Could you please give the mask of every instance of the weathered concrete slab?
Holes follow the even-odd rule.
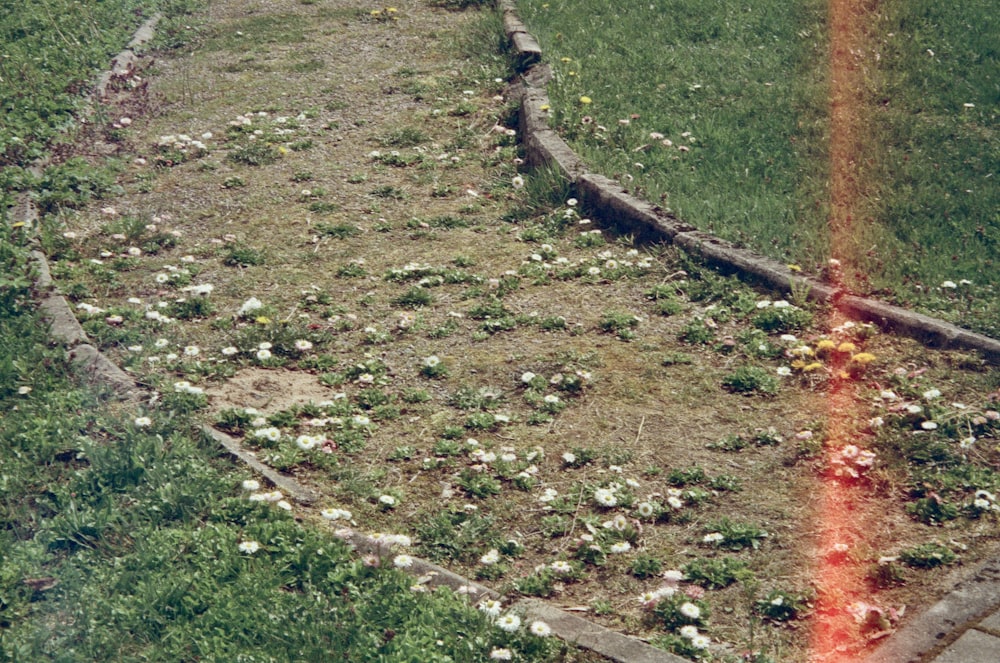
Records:
[[[142,396],[142,391],[128,375],[91,345],[85,343],[76,346],[68,351],[68,358],[73,368],[86,382],[96,385],[103,385],[112,389],[118,396],[124,400],[136,399]]]
[[[48,291],[54,287],[54,284],[46,257],[41,251],[35,250],[30,253],[34,261],[37,274],[35,284],[36,290],[41,291]]]
[[[839,300],[838,305],[841,309],[860,319],[875,323],[884,329],[916,339],[929,346],[945,349],[960,348],[977,350],[994,363],[1000,362],[1000,341],[978,334],[941,320],[886,303],[854,296],[845,296]]]
[[[653,205],[631,195],[617,182],[601,175],[586,173],[577,178],[577,193],[584,207],[600,211],[601,218],[611,223],[620,233],[632,235],[637,241],[646,243],[671,242],[679,233],[694,229],[664,215]]]
[[[251,453],[244,449],[238,440],[208,425],[204,425],[200,428],[206,436],[223,446],[230,454],[264,477],[273,485],[288,495],[297,502],[308,505],[316,501],[317,495],[312,491],[293,479],[284,475],[261,462]]]
[[[136,50],[153,39],[155,35],[155,27],[161,18],[161,14],[156,14],[139,27],[134,34],[126,49],[117,54],[112,61],[110,70],[104,71],[98,81],[94,95],[99,99],[107,95],[112,82],[116,80],[130,76],[137,67],[141,59]]]
[[[53,342],[68,346],[72,346],[88,342],[88,337],[70,308],[65,298],[60,295],[51,295],[41,300],[39,304],[39,310],[43,319],[49,323],[49,337]]]
[[[979,624],[977,628],[991,632],[995,635],[1000,636],[1000,610],[990,615]]]
[[[571,182],[576,180],[578,176],[585,168],[583,163],[555,131],[548,130],[534,132],[527,136],[524,142],[527,161],[533,168],[546,167],[555,168],[563,177]]]
[[[431,587],[444,586],[462,594],[469,596],[471,601],[478,601],[486,598],[497,599],[500,595],[496,592],[480,584],[467,579],[446,569],[421,558],[413,557],[413,564],[405,570],[409,573],[415,575]],[[343,528],[336,531],[336,536],[347,542],[360,554],[375,555],[385,562],[390,560],[397,554],[404,552],[401,548],[388,544],[385,540],[364,534],[351,528]]]
[[[515,608],[523,609],[527,620],[540,620],[546,622],[561,639],[596,652],[614,661],[621,663],[688,663],[685,659],[647,644],[637,639],[606,628],[581,617],[548,605],[537,600],[525,599],[516,603]]]
[[[546,63],[538,63],[523,73],[522,78],[529,87],[533,87],[544,92],[544,88],[553,80],[554,76],[551,66]]]
[[[541,60],[541,48],[532,36],[524,32],[516,32],[510,37],[512,42],[515,54],[515,66],[518,71],[522,71]]]
[[[529,139],[534,133],[551,130],[549,126],[549,114],[546,109],[549,105],[549,100],[545,91],[528,86],[524,88],[521,100],[521,110],[519,118],[520,126],[525,140]]]
[[[1000,638],[978,631],[970,630],[933,660],[933,663],[1000,663]]]
[[[721,268],[726,271],[735,271],[743,274],[752,280],[773,289],[788,292],[805,289],[809,298],[815,301],[827,301],[836,296],[836,289],[813,279],[801,276],[793,272],[785,265],[777,261],[738,247],[727,241],[710,234],[698,231],[679,233],[673,240],[676,244],[690,253],[700,256],[708,262]]]
[[[143,46],[149,42],[154,38],[156,25],[162,18],[162,14],[158,13],[147,20],[137,29],[126,48],[134,50]]]

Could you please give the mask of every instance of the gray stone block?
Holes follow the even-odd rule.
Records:
[[[526,599],[515,604],[515,608],[523,609],[527,620],[541,620],[548,624],[556,635],[562,639],[598,653],[613,661],[621,663],[689,663],[685,659],[647,644],[639,640],[606,628],[576,615],[561,610],[536,600]]]
[[[520,71],[525,69],[541,60],[542,53],[539,45],[532,36],[524,32],[516,32],[510,37],[516,54],[516,68]]]
[[[857,318],[875,323],[884,329],[914,338],[929,346],[945,349],[956,348],[975,349],[995,363],[1000,361],[1000,341],[972,332],[938,319],[885,303],[854,296],[846,296],[837,301],[840,307]]]
[[[162,14],[157,13],[145,22],[137,29],[127,47],[134,50],[144,45],[153,39],[155,35],[155,27],[162,18]]]
[[[38,272],[35,284],[36,289],[40,291],[47,291],[53,288],[53,282],[47,260],[44,254],[40,251],[34,250],[31,254]]]
[[[316,494],[293,479],[282,474],[258,460],[254,455],[242,448],[238,440],[207,425],[203,425],[201,429],[206,436],[218,443],[231,455],[264,477],[274,486],[290,496],[295,501],[304,504],[311,504],[317,500]]]
[[[69,351],[68,356],[71,365],[86,382],[96,385],[102,385],[110,388],[123,400],[137,399],[141,396],[142,392],[128,375],[91,345],[87,344],[80,344]]]
[[[909,621],[871,655],[863,659],[863,663],[915,663],[933,660],[927,656],[938,651],[952,639],[965,630],[974,626],[982,619],[1000,607],[1000,560],[992,560],[979,567],[969,579],[960,583],[948,594],[929,609]]]
[[[985,630],[992,632],[995,635],[1000,636],[1000,611],[997,611],[988,616],[979,624],[979,628]]]
[[[524,141],[527,161],[533,167],[548,167],[555,168],[568,181],[573,182],[584,169],[583,163],[569,147],[553,130],[533,131]]]
[[[43,299],[39,304],[39,310],[43,319],[50,323],[49,336],[54,342],[68,346],[86,343],[88,339],[82,327],[70,308],[65,298],[59,295],[52,295]]]
[[[738,271],[754,281],[776,290],[788,292],[798,289],[805,290],[808,297],[815,301],[826,301],[835,297],[837,291],[832,287],[813,279],[795,274],[784,264],[735,246],[729,242],[704,232],[693,231],[679,234],[674,239],[676,244],[687,251],[700,256],[710,263],[730,271]]]
[[[642,242],[671,242],[679,233],[691,228],[662,213],[654,206],[629,194],[616,182],[604,176],[587,173],[579,177],[577,183],[578,194],[585,208],[594,210],[601,218],[607,220],[621,233],[633,235],[636,240]]]
[[[978,631],[972,630],[967,632],[938,656],[932,659],[932,663],[1000,663],[1000,638]]]

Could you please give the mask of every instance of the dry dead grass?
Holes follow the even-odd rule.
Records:
[[[517,153],[511,138],[493,129],[508,121],[501,58],[463,59],[454,46],[481,18],[401,1],[394,21],[373,21],[365,3],[307,4],[278,0],[270,3],[215,2],[206,20],[205,37],[192,52],[160,57],[150,77],[151,113],[134,119],[121,150],[131,160],[121,177],[127,191],[104,213],[97,205],[65,221],[78,238],[57,267],[65,289],[126,318],[121,325],[106,325],[100,315],[88,327],[117,360],[165,391],[178,378],[203,382],[209,392],[211,417],[226,408],[252,407],[269,416],[344,394],[352,414],[369,417],[375,426],[331,457],[318,458],[295,449],[295,435],[316,430],[333,439],[351,424],[305,427],[320,411],[299,412],[284,422],[285,443],[258,452],[323,492],[325,506],[350,508],[359,527],[369,531],[403,531],[427,543],[430,519],[447,512],[483,529],[466,541],[462,526],[443,536],[461,545],[449,563],[467,575],[488,572],[478,557],[511,538],[525,547],[493,585],[508,593],[540,564],[574,557],[580,535],[621,513],[638,529],[633,550],[586,567],[580,581],[554,584],[551,601],[564,606],[584,606],[616,628],[655,639],[664,633],[643,614],[636,597],[661,585],[660,577],[636,578],[629,570],[639,554],[659,559],[663,570],[722,556],[746,560],[760,584],[752,595],[741,582],[705,595],[713,613],[708,631],[721,653],[754,647],[783,662],[807,658],[810,621],[759,625],[750,644],[751,604],[774,589],[811,596],[840,590],[813,586],[824,553],[816,545],[832,537],[850,545],[848,566],[861,573],[880,557],[935,538],[960,542],[966,562],[988,553],[996,538],[984,520],[964,529],[930,529],[905,516],[901,475],[880,467],[845,491],[843,510],[852,514],[831,536],[831,518],[816,509],[828,467],[821,443],[796,442],[796,434],[810,429],[820,441],[832,418],[848,419],[854,439],[827,441],[872,446],[866,423],[894,367],[931,368],[923,380],[949,390],[946,398],[983,405],[993,377],[955,366],[957,358],[877,335],[860,343],[879,360],[861,379],[850,412],[828,411],[829,363],[817,372],[784,378],[776,396],[733,394],[721,382],[742,364],[762,365],[769,376],[788,359],[753,357],[757,343],[793,348],[774,335],[744,343],[756,299],[775,298],[705,272],[668,248],[637,247],[605,231],[606,245],[580,246],[578,213],[563,231],[550,230],[569,207],[558,199],[533,216],[516,213],[532,197],[513,186]],[[164,326],[144,319],[143,310],[174,311],[175,298],[195,298],[155,279],[168,265],[191,270],[190,284],[212,284],[213,314]],[[908,584],[875,594],[843,595],[840,605],[859,600],[912,609],[926,605],[962,570],[905,571]],[[726,491],[702,481],[681,488],[703,490],[656,522],[635,520],[638,502],[667,500],[671,472],[697,467],[709,478],[731,475],[741,488]],[[134,242],[111,237],[124,216],[180,233],[175,247],[109,266]],[[400,301],[416,284],[383,278],[411,262],[467,276],[467,282],[422,287],[428,305],[411,308]],[[757,550],[724,552],[701,542],[723,517],[767,531]],[[208,154],[169,168],[153,168],[159,136],[207,133]],[[603,509],[594,504],[594,488],[633,479],[633,507]],[[545,377],[590,373],[578,395],[551,385],[526,396],[523,373]],[[230,160],[240,146],[268,142],[286,151],[270,165],[250,166]],[[781,443],[729,452],[710,447],[732,436],[751,437],[770,428]],[[601,328],[609,311],[641,318],[629,343]],[[676,288],[678,312],[660,316],[646,292],[665,283]],[[509,469],[468,459],[467,437],[496,454],[515,453]],[[715,338],[706,346],[679,340],[693,320],[716,320]],[[547,487],[566,497],[563,535],[553,535],[553,509],[537,499]],[[499,302],[508,331],[485,332],[475,309]],[[463,410],[455,399],[486,387],[499,395],[496,405]],[[460,484],[500,474],[499,494],[474,497]],[[841,612],[815,617],[841,623],[853,637],[848,656],[862,644],[855,624]],[[468,420],[485,412],[510,416],[508,424],[478,430]],[[533,488],[518,490],[512,477],[532,464],[538,468]],[[248,130],[226,136],[230,121],[262,110]],[[421,370],[427,357],[437,356],[448,374],[429,378]],[[241,319],[234,313],[253,295],[267,308]],[[545,394],[557,394],[564,409],[543,418]],[[820,314],[814,327],[798,335],[809,342],[828,332]],[[272,342],[274,357],[262,364],[254,355],[260,341]],[[251,250],[244,266],[226,265],[235,248]],[[594,456],[579,467],[567,467],[565,453]],[[450,435],[461,453],[445,457],[439,444]],[[565,328],[543,329],[538,320],[565,318]],[[314,348],[296,354],[292,341],[309,338]],[[396,495],[396,508],[379,508],[378,496]],[[559,278],[558,273],[580,263],[583,274]],[[375,359],[385,371],[350,368]],[[393,150],[414,164],[388,165]],[[241,351],[232,359],[219,353],[232,344]],[[87,263],[107,250],[104,267]],[[201,349],[197,358],[182,355],[188,345]]]

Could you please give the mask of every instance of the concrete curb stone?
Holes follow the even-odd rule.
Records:
[[[617,663],[688,663],[685,659],[653,647],[637,639],[606,628],[581,617],[534,599],[522,599],[510,605],[510,609],[522,613],[526,620],[540,620],[545,622],[560,639],[597,653]],[[413,557],[413,563],[406,571],[417,576],[429,586],[446,586],[457,592],[468,596],[472,602],[487,598],[499,599],[500,595],[492,590],[423,559]],[[349,528],[336,531],[338,537],[347,542],[359,553],[378,556],[383,561],[389,561],[399,552],[384,540],[366,535]]]
[[[414,557],[412,565],[405,570],[409,573],[415,575],[431,587],[444,586],[467,596],[472,600],[480,600],[486,598],[497,599],[501,596],[494,591],[424,559]],[[350,528],[343,528],[335,532],[336,536],[351,545],[354,550],[362,554],[376,556],[384,562],[389,561],[399,552],[394,546],[381,539],[367,535]]]
[[[992,635],[975,630],[971,630],[966,632],[955,642],[934,659],[934,663],[1000,663],[1000,639]]]
[[[519,72],[540,61],[542,53],[540,47],[534,37],[530,35],[516,13],[516,7],[511,3],[503,3],[503,20],[505,33],[515,46],[514,50],[516,54],[515,67]]]
[[[40,302],[39,307],[42,317],[50,324],[49,333],[51,340],[55,343],[71,347],[87,342],[88,338],[78,320],[72,312],[66,299],[60,295],[50,295]]]
[[[546,622],[561,639],[600,654],[618,663],[690,663],[688,660],[649,645],[637,639],[606,628],[579,616],[567,612],[533,599],[525,599],[513,604],[516,609],[523,610],[526,618]]]
[[[319,496],[313,491],[305,487],[298,482],[261,462],[251,453],[244,449],[238,440],[206,424],[201,427],[202,433],[222,446],[229,454],[266,478],[271,484],[285,492],[297,502],[307,505],[315,503]]]
[[[123,400],[133,400],[141,398],[144,393],[128,375],[93,346],[87,343],[82,343],[68,350],[68,359],[76,371],[90,384],[107,386]]]
[[[578,178],[576,184],[577,194],[585,207],[601,210],[603,217],[617,227],[634,236],[637,241],[646,242],[661,240],[665,237],[672,241],[682,232],[696,230],[692,227],[681,223],[672,217],[662,215],[656,207],[631,195],[615,181],[601,175],[586,173]]]
[[[102,98],[108,93],[108,89],[114,80],[128,77],[136,68],[141,59],[136,50],[152,40],[155,35],[155,27],[163,16],[157,13],[141,25],[133,34],[132,38],[125,49],[113,58],[111,68],[103,73],[99,79],[94,95],[98,99]]]

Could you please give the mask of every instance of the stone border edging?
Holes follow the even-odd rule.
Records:
[[[142,386],[90,343],[88,336],[63,295],[59,293],[54,283],[46,255],[36,247],[31,254],[37,274],[34,285],[36,297],[41,297],[38,306],[42,319],[49,323],[48,335],[51,343],[66,347],[68,360],[77,373],[88,384],[107,387],[123,400],[138,400],[148,393]],[[308,505],[317,499],[315,492],[261,462],[242,447],[236,439],[205,424],[201,428],[201,432],[218,443],[233,456],[263,476],[275,486],[285,491],[296,501]],[[163,16],[158,12],[139,27],[125,49],[112,59],[112,68],[103,72],[95,89],[89,96],[89,103],[99,103],[106,95],[113,80],[126,77],[136,69],[140,59],[135,50],[155,37],[155,27]],[[16,199],[12,215],[27,227],[36,228],[40,218],[38,210],[28,192],[22,192]],[[31,164],[30,169],[38,176],[48,159],[41,159]],[[30,243],[38,247],[36,236]]]
[[[136,67],[139,61],[138,49],[152,40],[155,35],[155,27],[162,18],[162,14],[156,13],[139,27],[134,33],[126,48],[113,58],[111,68],[101,74],[93,96],[99,99],[107,94],[109,86],[114,79],[127,77]]]
[[[52,343],[66,347],[69,361],[88,383],[107,386],[124,400],[140,399],[146,392],[137,382],[88,342],[88,337],[64,297],[56,291],[46,256],[37,248],[31,252],[38,274],[35,283],[36,296],[43,296],[38,305],[42,317],[50,323],[49,338]],[[567,642],[595,652],[617,663],[689,663],[687,660],[539,601],[526,599],[515,602],[510,607],[531,619],[543,620],[550,625],[553,635]],[[314,491],[263,463],[243,448],[236,439],[206,424],[199,429],[204,435],[218,443],[232,456],[263,476],[275,486],[288,493],[295,501],[305,505],[312,505],[319,497]],[[497,592],[423,559],[414,558],[412,566],[406,570],[431,586],[446,586],[471,598],[500,596]],[[133,48],[151,40],[159,14],[141,26],[127,48],[114,58],[112,70],[104,72],[93,98],[101,99],[114,77],[125,75],[134,69],[137,59]],[[343,530],[335,533],[358,551],[387,559],[392,555],[391,547],[376,538],[350,530]],[[26,227],[35,227],[39,219],[38,210],[26,192],[17,198],[14,216],[19,216]],[[529,49],[534,40],[523,30],[520,44]]]
[[[307,505],[313,504],[318,499],[318,495],[298,482],[265,464],[258,459],[250,452],[243,448],[239,441],[207,424],[203,424],[200,429],[204,435],[218,443],[232,456],[263,476],[275,486],[288,493],[295,501]]]
[[[615,181],[601,175],[590,173],[579,157],[548,124],[548,115],[545,110],[549,103],[545,87],[552,77],[550,66],[541,62],[541,50],[518,17],[515,0],[499,0],[505,30],[522,77],[512,88],[520,106],[519,127],[529,166],[553,166],[568,180],[583,204],[609,223],[642,241],[656,241],[672,243],[720,268],[737,272],[744,278],[782,292],[806,289],[808,298],[814,301],[833,304],[856,319],[877,324],[882,329],[910,337],[932,347],[943,349],[962,349],[979,351],[992,364],[1000,364],[1000,340],[970,331],[947,322],[873,299],[856,296],[811,277],[796,274],[785,265],[736,246],[732,243],[684,224],[659,208],[631,195]]]

